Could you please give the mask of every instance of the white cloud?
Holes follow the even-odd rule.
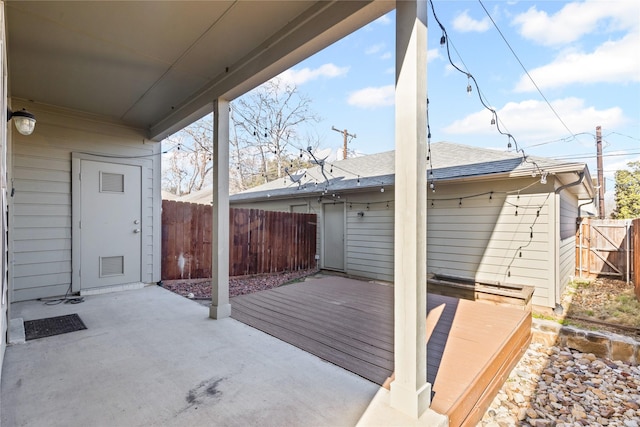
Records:
[[[590,1],[569,3],[556,13],[550,16],[544,11],[540,11],[534,6],[514,18],[512,25],[518,26],[522,36],[543,45],[550,46],[558,46],[573,42],[580,39],[584,35],[597,32],[607,32],[636,29],[640,23],[638,19],[640,12],[640,2],[634,1],[606,1],[594,0]]]
[[[388,86],[374,87],[368,87],[351,93],[348,98],[347,102],[350,105],[362,108],[374,108],[394,105],[395,97],[395,89],[393,85],[386,85]]]
[[[290,69],[285,71],[278,76],[285,83],[300,85],[322,77],[327,78],[333,78],[342,76],[347,74],[349,70],[349,67],[339,67],[331,63],[326,63],[315,69],[305,68],[297,70],[295,69]]]
[[[435,48],[433,49],[429,49],[427,52],[427,62],[431,62],[433,60],[442,58],[442,56],[439,48]]]
[[[455,17],[453,21],[453,25],[454,29],[460,32],[483,32],[487,31],[490,27],[491,21],[487,16],[481,20],[476,20],[470,17],[467,9],[460,14]]]
[[[510,102],[497,111],[502,131],[512,133],[520,145],[525,145],[531,141],[539,141],[558,138],[558,135],[567,136],[567,130],[544,101],[529,100],[520,102]],[[551,104],[567,126],[575,132],[591,127],[594,123],[598,123],[609,128],[618,128],[626,122],[622,109],[616,107],[600,110],[592,106],[586,106],[583,99],[571,97],[552,101]],[[482,110],[455,121],[445,128],[445,132],[452,134],[479,134],[486,135],[495,134],[497,139],[501,136],[490,123],[492,114],[487,110]]]
[[[379,43],[368,47],[365,51],[365,54],[370,55],[372,55],[381,52],[385,47],[385,43]]]
[[[384,52],[380,57],[380,59],[385,60],[391,59],[392,57],[392,53],[390,52]]]
[[[621,40],[607,41],[590,53],[578,52],[562,52],[552,63],[530,70],[530,74],[540,89],[559,87],[574,83],[590,84],[595,83],[624,83],[640,81],[640,56],[629,53],[636,51],[638,47],[637,43],[639,36],[638,32],[629,34]],[[522,76],[514,89],[518,92],[534,91],[535,88],[527,76]]]

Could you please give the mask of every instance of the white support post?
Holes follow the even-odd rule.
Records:
[[[427,14],[426,1],[397,1],[396,16],[396,85],[395,108],[396,113],[395,189],[394,310],[394,340],[395,378],[390,387],[390,403],[392,407],[414,418],[419,418],[430,406],[431,385],[426,381],[426,235],[427,229],[426,190],[426,125],[427,69],[426,65],[427,39]]]
[[[217,98],[214,102],[213,117],[214,122],[213,149],[213,172],[214,178],[213,191],[212,228],[212,299],[210,309],[210,318],[219,319],[229,317],[231,313],[231,306],[229,302],[229,162],[229,101]]]

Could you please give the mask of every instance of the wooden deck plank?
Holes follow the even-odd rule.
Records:
[[[294,319],[284,314],[274,312],[267,309],[253,305],[244,308],[246,309],[245,314],[279,326],[293,333],[313,339],[338,351],[379,366],[389,369],[393,369],[393,353],[387,349],[372,345],[359,339],[358,335],[347,335],[336,329],[332,328],[324,328],[320,325],[314,322],[305,322],[298,319]]]
[[[378,330],[374,322],[360,322],[356,323],[348,316],[337,316],[327,317],[325,313],[314,312],[314,310],[304,308],[285,302],[270,299],[263,295],[263,298],[247,299],[243,299],[237,303],[239,307],[246,307],[245,311],[250,309],[250,307],[258,307],[267,309],[284,315],[305,324],[316,325],[322,325],[322,329],[334,329],[347,336],[352,337],[361,341],[381,347],[387,347],[393,343],[393,337],[391,333],[386,333],[377,334]]]
[[[381,385],[392,375],[393,361],[393,286],[354,280],[336,276],[329,276],[256,293],[232,298],[232,317]],[[450,417],[450,425],[474,425],[480,418],[530,341],[531,315],[520,309],[486,304],[439,295],[427,294],[427,376],[434,392],[431,408]]]

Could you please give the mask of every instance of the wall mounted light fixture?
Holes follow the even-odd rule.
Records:
[[[29,112],[24,108],[20,111],[12,112],[9,108],[7,111],[7,121],[13,119],[16,128],[20,134],[25,135],[29,135],[33,133],[35,127],[36,121],[35,115]]]

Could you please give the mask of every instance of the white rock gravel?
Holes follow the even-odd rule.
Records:
[[[550,426],[561,427],[602,426],[640,427],[640,368],[636,365],[599,358],[591,354],[585,354],[565,348],[547,347],[537,343],[532,343],[518,364],[512,371],[504,385],[478,425],[483,427],[530,426],[537,427]]]

